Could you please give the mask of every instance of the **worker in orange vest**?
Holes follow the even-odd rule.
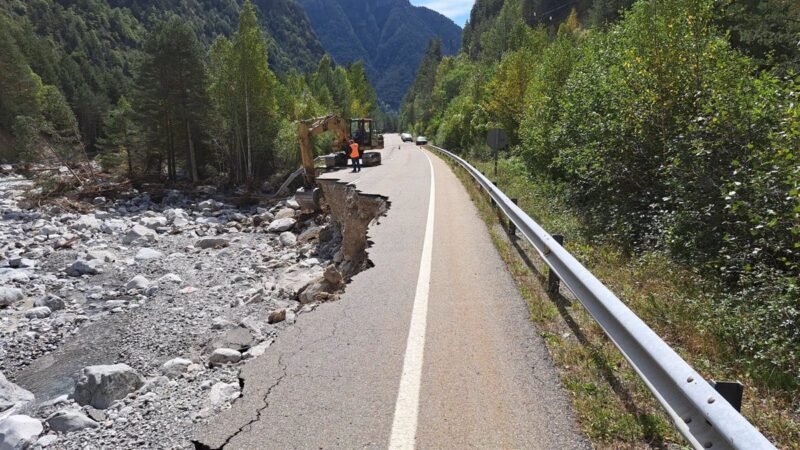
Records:
[[[353,168],[352,172],[360,172],[361,168],[360,159],[360,154],[359,145],[351,139],[349,141],[350,153],[349,155],[352,162],[352,166]]]

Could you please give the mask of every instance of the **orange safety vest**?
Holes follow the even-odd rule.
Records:
[[[352,143],[354,144],[350,144],[350,150],[351,148],[350,157],[353,158],[359,158],[359,145],[356,143]]]

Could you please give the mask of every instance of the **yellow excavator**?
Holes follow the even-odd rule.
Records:
[[[372,119],[350,119],[349,127],[346,120],[336,115],[330,115],[298,122],[298,133],[304,181],[304,186],[296,192],[295,198],[301,207],[308,210],[319,210],[322,193],[317,184],[316,179],[317,175],[312,146],[312,137],[330,130],[334,135],[334,140],[332,146],[333,153],[316,159],[324,160],[327,168],[346,166],[348,160],[346,155],[348,142],[351,138],[358,142],[362,149],[373,149],[377,147],[377,141],[373,147]],[[362,152],[363,166],[370,166],[379,165],[381,161],[381,155],[377,152]],[[287,185],[293,180],[293,176],[283,185]]]

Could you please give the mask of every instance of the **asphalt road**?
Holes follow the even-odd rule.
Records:
[[[301,315],[296,325],[286,330],[264,355],[246,364],[243,369],[244,395],[210,425],[196,431],[195,440],[208,448],[244,449],[333,448],[484,448],[559,449],[590,448],[576,428],[568,396],[563,390],[542,341],[528,317],[527,309],[464,187],[443,161],[410,143],[401,144],[398,136],[387,136],[382,166],[363,169],[361,173],[338,172],[333,176],[356,185],[363,192],[387,196],[391,202],[390,212],[368,234],[374,244],[368,251],[374,267],[356,276],[339,302],[322,304],[314,313]]]

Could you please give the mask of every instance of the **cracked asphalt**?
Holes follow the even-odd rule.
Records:
[[[431,184],[430,167],[424,151],[394,135],[387,136],[382,165],[358,173],[340,172],[327,176],[355,183],[362,192],[388,196],[392,205],[386,217],[368,231],[374,244],[368,251],[374,267],[355,276],[339,302],[320,305],[314,313],[300,316],[296,325],[284,331],[264,355],[244,365],[240,376],[244,386],[242,396],[232,407],[193,434],[199,448],[252,449],[329,448],[388,448],[418,277]],[[564,392],[543,343],[529,318],[527,307],[493,244],[484,224],[460,182],[445,163],[432,155],[436,192],[430,291],[415,447],[420,448],[517,448],[534,449],[591,448],[577,430],[568,396]]]

